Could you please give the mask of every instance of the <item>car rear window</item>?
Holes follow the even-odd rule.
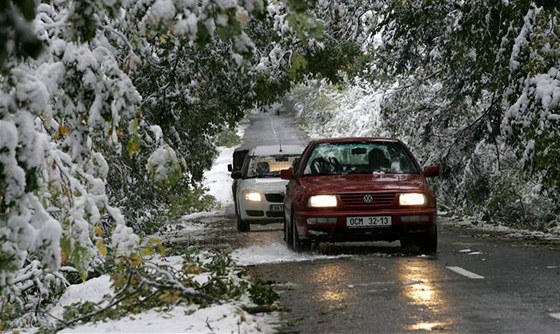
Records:
[[[292,167],[295,159],[299,157],[299,155],[272,155],[268,156],[253,156],[249,157],[249,159],[246,171],[246,178],[255,178],[278,177],[280,176],[280,171]]]

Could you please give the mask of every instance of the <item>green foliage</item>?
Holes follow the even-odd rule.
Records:
[[[288,23],[289,21],[290,26],[294,28],[297,37],[304,41],[310,39],[319,39],[323,36],[324,28],[323,24],[319,21],[312,18],[306,13],[297,12],[295,13],[291,13],[287,18]]]
[[[236,37],[240,35],[242,31],[242,26],[240,21],[236,17],[236,11],[234,8],[230,8],[226,13],[228,20],[226,26],[218,26],[216,30],[217,33],[220,38],[225,41],[231,40]]]
[[[253,302],[258,305],[270,305],[279,299],[279,295],[275,292],[270,282],[265,282],[260,280],[256,280],[256,281],[252,283],[249,289],[250,296],[252,301]]]
[[[91,258],[92,254],[90,254],[89,250],[79,245],[74,243],[67,235],[61,239],[60,246],[61,244],[61,249],[63,265],[70,265],[77,269],[80,274],[81,281],[87,280],[89,268],[90,263],[87,259]]]
[[[498,173],[500,174],[490,175],[477,179],[469,188],[466,199],[469,203],[465,212],[476,217],[480,217],[483,221],[491,223],[505,225],[510,227],[541,231],[545,231],[555,219],[554,211],[552,209],[550,200],[544,200],[539,192],[540,188],[524,179],[517,177],[513,174]]]
[[[166,310],[178,304],[189,305],[193,303],[205,305],[221,301],[237,300],[241,295],[248,293],[249,283],[236,272],[236,267],[228,252],[221,250],[208,254],[210,260],[201,260],[198,250],[183,248],[183,267],[178,271],[170,266],[154,263],[150,260],[153,254],[161,254],[161,244],[153,240],[148,242],[146,248],[155,249],[156,253],[143,251],[144,256],[134,255],[127,257],[122,257],[107,262],[112,264],[111,268],[113,285],[115,292],[113,296],[108,295],[104,296],[102,301],[95,303],[88,301],[81,303],[76,303],[64,307],[63,320],[55,328],[45,327],[41,329],[47,331],[52,330],[57,331],[69,326],[84,322],[94,322],[121,318],[131,314],[136,314],[149,309]],[[258,300],[269,301],[275,295],[263,284],[253,284],[254,293],[262,297]],[[193,276],[208,273],[208,279],[203,283],[199,283]]]
[[[0,70],[4,71],[7,61],[14,58],[38,57],[43,49],[42,43],[34,34],[30,23],[35,17],[35,7],[36,5],[34,0],[7,0],[0,3],[0,15],[2,18],[0,21],[0,39],[2,42],[0,48]]]
[[[352,77],[358,74],[363,67],[365,59],[362,55],[359,44],[353,41],[341,41],[328,39],[325,43],[325,47],[318,51],[309,54],[306,58],[306,67],[308,72],[319,77],[325,78],[334,84],[342,82],[344,76]]]
[[[215,137],[215,144],[220,147],[226,147],[231,148],[237,146],[241,144],[241,138],[239,137],[234,129],[225,129]]]
[[[291,62],[290,71],[289,75],[292,80],[296,80],[297,74],[301,72],[306,68],[308,63],[305,57],[297,53],[294,53],[291,57]]]
[[[64,282],[61,276],[56,276],[50,273],[45,273],[39,261],[34,260],[26,262],[24,267],[21,271],[21,275],[15,283],[26,287],[26,289],[15,293],[9,289],[4,289],[0,301],[0,331],[12,329],[14,321],[19,321],[25,323],[32,323],[36,320],[38,311],[46,308],[59,299],[66,287]]]
[[[209,211],[215,208],[217,204],[215,199],[213,196],[206,194],[206,190],[204,188],[196,187],[187,192],[179,192],[175,195],[170,195],[170,202],[168,214],[168,218],[176,219],[190,213],[197,212]]]

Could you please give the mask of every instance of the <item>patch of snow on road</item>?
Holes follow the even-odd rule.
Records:
[[[279,243],[275,242],[256,246],[252,246],[247,248],[237,250],[233,252],[232,256],[238,265],[244,266],[260,264],[267,264],[289,262],[298,262],[347,257],[347,255],[328,256],[310,253],[298,253],[288,249],[284,243]]]
[[[232,163],[232,159],[233,153],[236,147],[226,148],[228,147],[220,147],[218,150],[218,156],[214,162],[210,170],[206,171],[204,174],[203,186],[208,189],[208,194],[213,196],[217,201],[220,207],[220,211],[224,211],[228,207],[233,206],[233,198],[231,189],[233,182],[228,171],[227,166]],[[248,127],[249,123],[245,123],[238,126],[237,135],[242,138],[245,130]]]

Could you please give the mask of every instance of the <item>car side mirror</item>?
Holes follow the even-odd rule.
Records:
[[[232,164],[228,164],[227,167],[228,168],[228,172],[232,172],[233,171],[233,167]]]
[[[242,172],[240,171],[232,171],[231,174],[231,178],[235,179],[239,179],[242,178]]]
[[[285,169],[280,171],[280,178],[283,179],[288,180],[292,179],[294,175],[294,171],[293,168],[288,168],[290,169]]]
[[[423,173],[425,177],[432,177],[439,176],[440,174],[440,170],[439,165],[431,165],[424,167],[423,172]]]

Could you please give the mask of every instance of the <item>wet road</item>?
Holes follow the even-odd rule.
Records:
[[[260,279],[274,281],[282,292],[280,303],[291,310],[284,315],[287,322],[281,332],[322,333],[397,333],[426,331],[464,333],[560,333],[560,252],[539,246],[528,246],[518,240],[497,241],[491,236],[478,237],[471,231],[443,224],[440,228],[440,248],[435,256],[426,257],[403,253],[396,242],[391,248],[372,244],[345,244],[325,245],[319,248],[318,253],[352,255],[347,258],[253,266],[249,272]]]
[[[307,261],[274,262],[275,254],[282,256],[291,253],[296,259],[298,255],[285,248],[282,239],[281,224],[263,225],[252,225],[250,233],[238,233],[235,229],[235,217],[227,214],[223,216],[201,218],[199,222],[207,228],[199,234],[189,232],[186,236],[209,247],[225,247],[237,252],[246,248],[251,257],[260,251],[272,253],[271,262],[247,266],[248,273],[254,277],[273,282],[280,295],[279,305],[286,311],[281,314],[284,322],[277,331],[285,333],[413,333],[417,332],[460,333],[560,333],[560,249],[558,241],[549,243],[519,239],[460,226],[445,218],[440,219],[438,252],[433,256],[422,256],[401,251],[398,243],[322,244]],[[303,136],[294,130],[290,118],[260,113],[251,117],[251,125],[245,133],[244,142],[270,144],[282,139],[286,143],[301,143]]]
[[[415,333],[419,332],[456,333],[560,333],[560,242],[531,242],[455,225],[442,217],[439,232],[439,250],[435,256],[424,256],[402,251],[398,242],[322,244],[303,260],[283,246],[281,224],[253,225],[250,233],[236,233],[234,215],[199,219],[206,229],[199,235],[189,232],[190,237],[209,247],[228,248],[238,254],[249,254],[252,259],[261,251],[268,254],[270,262],[246,266],[248,274],[259,279],[272,282],[280,295],[279,306],[285,310],[281,315],[283,322],[277,330],[282,333]],[[274,251],[281,257],[290,252],[295,261],[276,262]]]

